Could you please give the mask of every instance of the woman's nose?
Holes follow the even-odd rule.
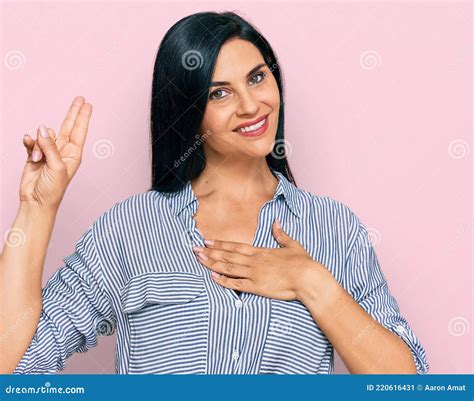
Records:
[[[258,102],[249,92],[245,92],[240,94],[240,98],[238,107],[237,114],[255,114],[258,110]]]

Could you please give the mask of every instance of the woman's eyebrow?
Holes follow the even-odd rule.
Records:
[[[263,63],[259,64],[253,68],[247,73],[246,78],[247,78],[250,76],[255,72],[261,68],[261,67],[266,65],[266,63]],[[224,81],[218,81],[216,82],[212,82],[210,83],[210,87],[217,86],[226,85],[230,85],[230,82]]]

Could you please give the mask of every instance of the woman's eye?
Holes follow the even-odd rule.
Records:
[[[224,97],[218,94],[226,92],[222,89],[217,89],[219,90],[216,90],[209,95],[209,99],[214,100],[218,100],[223,98]]]
[[[257,84],[261,82],[265,78],[266,74],[264,72],[260,72],[256,74],[249,80],[253,83],[256,84]],[[261,79],[254,80],[256,79],[254,78],[258,78],[261,77]]]
[[[217,89],[209,94],[209,99],[212,100],[218,100],[222,99],[226,97],[225,94],[226,90],[222,89]],[[263,80],[266,76],[266,74],[262,71],[257,73],[251,77],[250,81],[253,85],[258,84],[263,81]]]

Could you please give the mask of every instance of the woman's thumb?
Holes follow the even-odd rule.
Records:
[[[37,133],[37,143],[44,155],[48,166],[52,167],[59,166],[62,161],[57,147],[55,141],[53,137],[54,133],[52,130],[45,128],[44,124],[40,124]],[[51,131],[52,135],[48,132]]]

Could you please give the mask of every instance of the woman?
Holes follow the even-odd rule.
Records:
[[[317,196],[297,188],[285,156],[283,93],[281,71],[271,47],[261,33],[236,14],[203,12],[181,19],[166,34],[160,46],[154,67],[151,112],[152,158],[152,188],[116,204],[96,220],[76,244],[76,250],[40,291],[44,258],[57,211],[66,188],[79,166],[92,108],[81,96],[74,100],[57,138],[53,130],[40,128],[37,140],[25,139],[28,157],[20,189],[20,209],[12,229],[24,232],[25,243],[19,247],[5,246],[1,261],[2,304],[7,312],[2,319],[3,333],[25,310],[29,312],[15,330],[16,339],[2,342],[2,372],[33,373],[62,371],[66,359],[74,352],[84,352],[97,344],[97,336],[117,332],[116,373],[293,374],[333,373],[333,351],[335,347],[351,373],[427,373],[428,367],[424,350],[390,293],[364,226],[348,207],[330,198]]]

